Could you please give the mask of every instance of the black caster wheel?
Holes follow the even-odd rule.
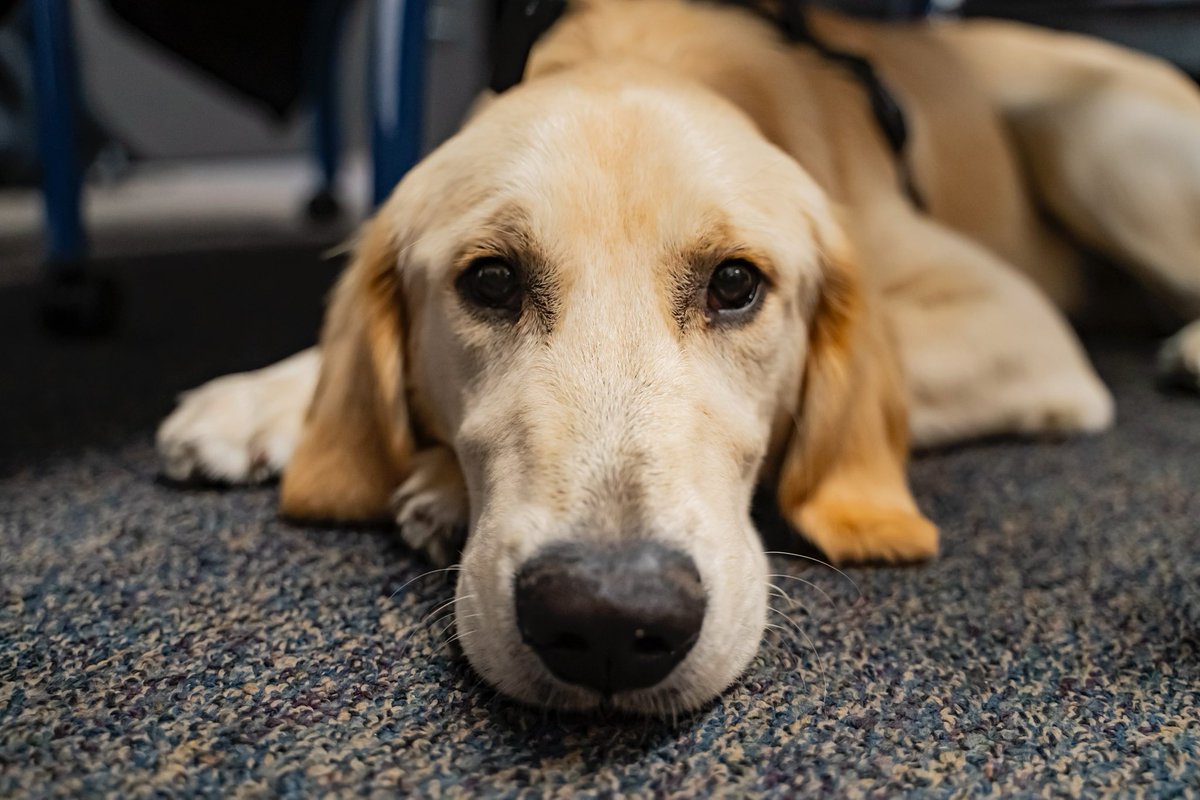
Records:
[[[116,329],[119,314],[120,300],[117,285],[111,278],[80,269],[64,269],[56,264],[44,287],[41,310],[43,326],[53,335],[71,338],[91,338],[109,335]]]
[[[331,190],[327,188],[322,188],[316,192],[308,202],[306,208],[306,214],[311,221],[316,223],[325,224],[335,221],[341,216],[342,210],[339,202]]]

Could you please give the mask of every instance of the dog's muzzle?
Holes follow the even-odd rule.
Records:
[[[690,556],[655,542],[644,541],[618,544],[593,544],[585,542],[559,542],[542,549],[523,565],[515,578],[515,599],[518,625],[523,639],[554,676],[566,682],[594,689],[609,697],[616,692],[650,687],[665,679],[698,640],[707,604],[699,572]]]

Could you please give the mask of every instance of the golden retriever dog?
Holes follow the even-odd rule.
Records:
[[[1193,319],[1200,314],[1200,91],[1165,64],[1097,41],[991,21],[885,27],[814,10],[810,25],[826,43],[868,57],[905,106],[912,135],[906,158],[926,208],[915,207],[858,81],[808,47],[787,45],[770,22],[742,9],[682,0],[579,1],[536,45],[521,84],[484,104],[458,133],[412,170],[363,229],[352,261],[333,292],[319,347],[257,372],[222,378],[185,395],[157,438],[168,476],[246,482],[281,474],[281,512],[305,520],[395,519],[406,542],[441,563],[462,556],[456,598],[462,648],[474,668],[503,693],[530,703],[580,710],[602,705],[646,714],[698,707],[735,681],[759,646],[767,611],[767,560],[749,512],[756,484],[774,485],[781,514],[834,562],[921,560],[938,553],[938,529],[919,509],[905,480],[908,449],[984,436],[1091,433],[1113,424],[1115,406],[1064,317],[1081,299],[1081,259],[1060,231],[1126,265]],[[1166,346],[1162,367],[1196,381],[1200,371],[1200,326],[1193,323]]]

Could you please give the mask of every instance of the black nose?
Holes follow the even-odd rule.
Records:
[[[687,654],[700,635],[706,603],[700,576],[692,560],[685,554],[659,544],[644,542],[614,545],[563,542],[545,548],[524,564],[515,579],[515,599],[518,625],[525,642],[534,649],[550,672],[564,681],[597,689],[606,694],[651,686],[664,679]]]

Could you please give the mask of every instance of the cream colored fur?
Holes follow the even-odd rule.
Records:
[[[462,131],[413,170],[365,229],[353,262],[334,294],[320,348],[259,372],[223,378],[185,396],[158,436],[168,475],[247,481],[283,471],[282,511],[295,517],[353,519],[393,515],[408,543],[447,563],[468,531],[456,599],[462,646],[475,669],[500,690],[529,702],[586,709],[601,698],[552,678],[516,634],[511,589],[514,572],[540,545],[566,537],[654,537],[693,556],[709,599],[701,640],[662,685],[612,698],[617,707],[638,711],[694,707],[727,687],[754,654],[766,619],[766,563],[748,512],[755,484],[775,482],[782,514],[833,560],[912,560],[936,554],[938,531],[921,513],[904,479],[908,448],[995,434],[1087,433],[1112,424],[1113,403],[1061,313],[1080,303],[1084,275],[1075,249],[1041,220],[1038,205],[1050,207],[1075,237],[1123,261],[1194,317],[1200,306],[1200,94],[1158,62],[1088,40],[991,23],[885,28],[821,14],[812,22],[827,41],[869,55],[904,103],[912,126],[911,166],[930,213],[913,208],[857,83],[808,50],[788,48],[768,25],[745,12],[671,0],[581,2],[536,47],[523,85],[481,106]],[[456,277],[479,257],[501,257],[537,273],[543,304],[504,324],[473,314],[455,288]],[[733,256],[755,262],[767,279],[763,305],[744,325],[717,326],[678,287]],[[1177,379],[1200,376],[1200,337],[1194,324],[1169,343],[1161,362]]]

